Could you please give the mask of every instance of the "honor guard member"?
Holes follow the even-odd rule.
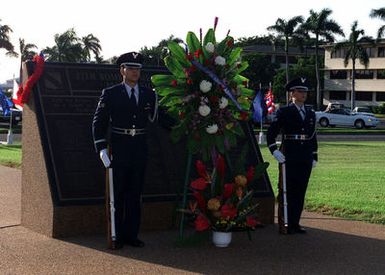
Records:
[[[121,55],[116,62],[120,69],[123,82],[103,90],[93,120],[93,136],[96,149],[105,167],[109,167],[112,160],[113,172],[113,183],[115,210],[116,240],[118,249],[125,244],[136,247],[144,247],[144,242],[138,239],[138,235],[141,218],[141,195],[144,181],[147,158],[146,127],[149,120],[153,121],[157,113],[157,102],[155,93],[151,90],[138,85],[142,64],[142,57],[140,53],[131,52]],[[109,159],[106,138],[109,126],[111,131],[110,145],[112,155]]]
[[[267,133],[267,142],[269,149],[274,157],[280,164],[285,163],[286,169],[286,189],[288,223],[286,228],[283,221],[283,203],[282,174],[280,178],[278,200],[279,204],[278,211],[279,232],[283,234],[306,233],[306,230],[299,223],[304,204],[305,194],[312,169],[317,165],[317,153],[316,120],[315,113],[311,108],[304,105],[307,98],[308,89],[308,85],[305,78],[297,78],[287,83],[285,90],[290,93],[291,103],[287,106],[280,108],[277,112],[275,121],[270,126]],[[282,142],[279,150],[277,146],[276,139],[279,134],[282,134]]]

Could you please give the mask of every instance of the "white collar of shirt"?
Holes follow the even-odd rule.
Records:
[[[296,104],[294,104],[296,107],[299,113],[301,109],[302,110],[304,110],[302,111],[306,113],[306,112],[304,104],[303,106],[299,106]]]
[[[138,100],[139,94],[139,88],[137,83],[133,88],[134,88],[134,94],[137,100]],[[132,87],[125,83],[124,84],[124,85],[129,96],[130,98],[131,96],[131,91]]]

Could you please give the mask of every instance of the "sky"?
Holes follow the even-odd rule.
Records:
[[[97,0],[37,0],[31,1],[19,0],[17,1],[2,1],[0,7],[0,24],[6,24],[12,28],[11,41],[18,52],[19,45],[18,39],[23,38],[26,43],[32,43],[38,46],[38,50],[54,46],[54,35],[62,33],[73,27],[79,37],[85,36],[90,33],[99,38],[102,48],[101,54],[105,59],[131,51],[138,51],[145,46],[149,47],[156,46],[161,40],[173,35],[184,40],[188,31],[192,31],[199,35],[199,28],[202,28],[204,33],[213,26],[215,16],[219,17],[219,22],[216,33],[217,39],[223,39],[230,28],[230,34],[235,38],[268,35],[267,27],[275,24],[278,17],[286,20],[301,14],[306,19],[311,9],[318,12],[324,8],[330,8],[333,12],[330,17],[339,23],[347,35],[354,20],[358,20],[358,27],[365,30],[365,35],[376,36],[377,29],[385,23],[379,19],[373,19],[369,17],[370,10],[385,7],[384,0],[349,1],[335,0],[272,0],[268,1],[246,0],[196,0],[192,1],[162,0],[111,0],[107,1]],[[19,73],[19,59],[6,56],[4,49],[0,49],[0,83],[12,78]],[[336,39],[343,40],[342,36]]]

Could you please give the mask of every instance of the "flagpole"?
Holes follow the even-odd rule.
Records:
[[[260,119],[260,127],[259,138],[258,142],[259,144],[263,144],[264,143],[263,126],[263,109],[260,115],[261,116]],[[261,93],[261,97],[263,101],[264,100],[262,94],[263,96],[262,91],[262,86],[260,81],[259,86],[259,92]],[[262,106],[261,107],[262,109]]]

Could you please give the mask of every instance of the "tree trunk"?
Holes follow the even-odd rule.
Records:
[[[286,39],[285,42],[285,58],[286,64],[285,62],[286,76],[286,85],[289,81],[289,66],[288,49],[288,39]],[[286,91],[285,90],[286,100],[287,106],[289,103],[289,93]]]
[[[320,86],[320,75],[319,71],[318,54],[318,35],[316,36],[315,53],[315,61],[316,79],[316,98],[317,110],[320,110],[321,108],[321,102],[322,98]]]
[[[355,59],[353,59],[352,62],[352,81],[351,98],[351,112],[355,107]]]

